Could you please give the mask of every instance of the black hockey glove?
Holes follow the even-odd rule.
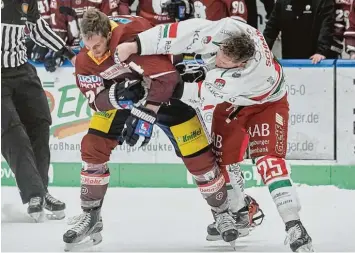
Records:
[[[188,19],[190,16],[192,7],[189,2],[188,0],[168,0],[164,5],[162,9],[163,9],[163,12],[168,12],[168,16],[172,19],[176,20],[177,21],[182,21]]]
[[[120,109],[132,109],[133,106],[139,106],[146,98],[148,94],[148,88],[144,87],[141,80],[126,80],[119,83],[116,83],[111,86],[109,90],[109,99],[111,103],[115,108]]]
[[[157,116],[155,112],[142,106],[137,107],[133,107],[131,110],[131,115],[127,118],[122,134],[123,138],[129,146],[133,146],[138,145],[139,148],[148,144],[151,138],[153,132],[153,128],[155,123],[157,119]]]
[[[176,68],[180,74],[183,81],[186,82],[199,82],[204,80],[206,76],[207,72],[207,70],[205,66],[201,65],[196,63],[197,64],[191,63],[193,64],[189,64],[182,62],[175,65]]]
[[[59,67],[62,65],[65,59],[66,58],[70,60],[75,56],[75,53],[70,49],[66,47],[63,47],[63,48],[56,52],[54,52],[51,50],[46,56],[44,60],[44,64],[45,68],[48,72],[53,72]]]
[[[31,55],[30,59],[35,62],[38,63],[43,63],[47,54],[49,51],[49,49],[45,47],[42,47],[36,44],[35,44],[32,49]]]

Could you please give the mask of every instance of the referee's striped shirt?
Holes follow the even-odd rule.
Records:
[[[5,23],[1,22],[1,66],[2,68],[17,67],[27,62],[27,57],[25,43],[25,32],[24,34],[25,25],[21,25]],[[27,21],[26,20],[26,24],[30,32],[30,36],[32,40],[41,46],[46,47],[56,52],[65,46],[64,41],[56,34],[51,30],[47,22],[40,16],[34,23]]]

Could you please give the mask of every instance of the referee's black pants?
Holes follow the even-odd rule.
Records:
[[[50,160],[49,139],[49,130],[51,123],[51,117],[46,96],[36,71],[35,67],[28,63],[15,68],[1,68],[1,152],[15,175],[17,184],[23,203],[28,203],[31,197],[39,196],[43,197],[47,191],[48,181],[48,173]]]

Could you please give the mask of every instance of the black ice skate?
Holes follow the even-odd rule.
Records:
[[[50,195],[48,192],[45,196],[44,207],[44,208],[50,212],[51,213],[47,215],[47,218],[53,220],[60,220],[64,218],[65,216],[65,215],[64,211],[66,207],[64,203]]]
[[[102,239],[101,232],[103,228],[103,224],[100,215],[100,209],[91,209],[93,210],[84,211],[81,215],[74,217],[75,222],[73,223],[76,224],[63,235],[63,240],[65,243],[65,251],[77,250],[90,247],[97,244],[101,243]]]
[[[221,213],[217,213],[215,214],[216,224],[216,228],[217,230],[220,234],[222,238],[225,242],[229,242],[232,246],[233,247],[235,247],[235,241],[238,237],[238,233],[235,221],[231,215],[226,211],[226,212]]]
[[[246,195],[245,200],[246,206],[240,210],[236,213],[232,213],[232,216],[235,220],[239,235],[239,237],[243,237],[249,235],[249,231],[253,229],[256,226],[260,225],[263,221],[265,215],[264,215],[263,211],[259,208],[259,204],[250,196]],[[208,225],[207,230],[207,235],[206,240],[213,241],[222,240],[220,234],[216,228],[216,222]],[[215,216],[214,212],[212,210],[213,216]]]
[[[294,220],[286,223],[286,228],[287,236],[285,240],[285,245],[290,244],[290,247],[293,252],[314,252],[314,250],[312,244],[312,240],[311,238],[302,224],[300,220]]]
[[[44,201],[42,197],[32,197],[29,202],[29,204],[27,210],[28,214],[37,222],[42,222],[44,219],[43,203]]]

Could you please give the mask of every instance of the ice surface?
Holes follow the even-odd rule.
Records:
[[[230,245],[223,242],[209,242],[205,240],[207,225],[213,220],[207,205],[200,195],[197,189],[169,189],[129,188],[110,188],[105,199],[102,213],[104,226],[102,243],[88,251],[123,252],[133,252],[137,251],[154,252],[232,252]],[[343,252],[355,251],[355,190],[344,190],[331,186],[320,186],[316,187],[298,186],[298,191],[302,205],[301,217],[314,242],[314,246],[318,252],[323,251]],[[49,221],[39,224],[33,223],[26,213],[27,205],[22,205],[16,187],[2,187],[1,204],[2,204],[1,251],[63,252],[62,235],[68,227],[65,219],[60,221]],[[248,237],[238,239],[237,246],[237,251],[249,252],[254,251],[272,252],[291,251],[283,243],[285,237],[284,226],[278,214],[266,187],[246,189],[248,193],[258,200],[266,215],[264,223],[253,231]],[[67,206],[67,217],[80,214],[79,188],[57,188],[53,187],[49,190],[56,197],[66,202]]]

